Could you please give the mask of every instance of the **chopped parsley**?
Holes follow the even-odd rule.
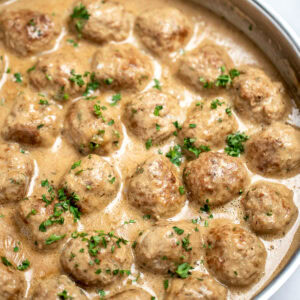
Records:
[[[34,66],[31,67],[27,69],[27,73],[29,73],[35,70],[36,68],[35,64]]]
[[[120,101],[122,97],[120,93],[116,94],[115,93],[112,97],[112,103],[111,101],[110,105],[113,106],[117,105],[119,101]]]
[[[182,159],[182,150],[180,145],[176,145],[173,147],[171,147],[169,151],[166,155],[172,163],[179,167],[181,165]]]
[[[90,15],[87,10],[85,6],[81,3],[80,2],[79,6],[75,6],[73,12],[71,16],[72,19],[76,19],[75,27],[78,33],[80,34],[87,20],[89,19]]]
[[[73,75],[69,78],[69,82],[70,81],[76,84],[80,87],[82,87],[85,83],[84,79],[83,81],[83,76],[80,74],[76,74],[74,69],[71,70],[71,75]]]
[[[169,280],[167,279],[163,281],[163,285],[165,290],[167,290],[169,286]]]
[[[47,238],[45,242],[47,246],[48,245],[52,244],[62,239],[66,236],[66,234],[62,235],[59,235],[53,234],[48,238]]]
[[[14,73],[15,82],[20,83],[22,83],[22,77],[21,73],[17,72],[19,73]]]
[[[39,124],[37,127],[37,129],[40,129],[44,127],[44,124]]]
[[[72,39],[68,39],[67,42],[71,44],[71,46],[72,44],[74,48],[78,47],[78,43],[76,42]]]
[[[17,266],[17,268],[19,271],[23,271],[27,270],[30,266],[30,261],[29,263],[28,259],[27,259],[23,261],[22,262],[21,264]]]
[[[40,105],[49,105],[49,103],[47,99],[40,99],[39,102]]]
[[[196,128],[196,124],[189,124],[189,128]]]
[[[95,77],[95,73],[93,71],[90,75],[90,81],[87,83],[85,91],[82,95],[87,97],[91,92],[93,92],[98,89],[100,85],[98,81],[97,81]]]
[[[226,139],[227,147],[225,148],[225,152],[229,155],[235,157],[241,156],[239,155],[244,152],[244,147],[243,143],[247,141],[249,138],[248,136],[243,133],[237,132],[236,133],[228,135]]]
[[[114,79],[112,78],[106,78],[104,81],[105,84],[107,85],[111,85],[113,83]]]
[[[184,232],[184,230],[176,226],[174,226],[172,227],[175,232],[179,235],[182,235]]]
[[[155,116],[159,116],[160,109],[161,111],[163,109],[163,106],[160,105],[156,105],[156,106],[153,113]]]
[[[192,153],[197,157],[199,157],[200,153],[205,152],[206,152],[210,151],[210,147],[205,145],[201,145],[198,147],[197,148],[194,144],[196,140],[197,139],[191,138],[184,138],[184,143],[183,148]]]
[[[176,273],[179,277],[184,279],[188,277],[191,273],[190,272],[191,269],[194,269],[189,265],[191,264],[185,263],[181,264],[177,267]]]
[[[225,110],[225,111],[228,116],[232,116],[232,112],[230,107],[227,107]]]
[[[158,79],[154,79],[154,84],[153,88],[158,89],[156,90],[161,90],[162,88],[160,81]]]
[[[149,150],[152,146],[152,139],[148,139],[145,144],[146,149]]]
[[[179,191],[180,195],[184,195],[185,193],[185,191],[184,186],[179,186]]]
[[[11,267],[13,266],[11,262],[9,261],[8,260],[6,257],[2,256],[1,259],[2,263],[6,266]]]
[[[218,99],[216,99],[212,101],[211,104],[211,109],[215,109],[219,106],[220,106],[225,102],[220,102],[220,100]]]
[[[71,166],[71,168],[72,170],[76,168],[81,165],[81,160],[80,160],[76,162]]]

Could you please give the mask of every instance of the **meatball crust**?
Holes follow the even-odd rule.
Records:
[[[192,200],[200,204],[204,205],[208,203],[213,206],[222,205],[236,198],[246,187],[249,180],[247,171],[240,159],[229,156],[223,153],[211,152],[208,152],[200,154],[199,158],[188,163],[184,171],[183,177],[188,191]]]
[[[20,201],[26,196],[33,173],[34,167],[33,161],[28,154],[22,152],[25,151],[21,149],[18,144],[1,144],[0,147],[0,204],[4,204],[6,203]]]
[[[292,176],[295,172],[299,170],[300,164],[300,130],[297,128],[289,125],[275,122],[274,124],[264,128],[260,131],[252,135],[245,145],[245,152],[248,166],[252,171],[257,172],[266,176],[282,176],[287,177]]]
[[[269,124],[273,121],[282,119],[285,113],[287,107],[283,96],[283,86],[279,82],[275,83],[266,75],[264,71],[258,68],[249,66],[244,66],[239,69],[240,75],[234,78],[233,83],[233,87],[235,91],[234,106],[238,113],[247,120],[249,120],[260,123],[265,123]]]
[[[266,251],[263,243],[254,235],[239,225],[228,222],[225,223],[217,224],[210,229],[207,237],[206,257],[206,261],[210,271],[216,276],[218,280],[225,284],[232,286],[246,286],[252,283],[260,277],[264,272],[266,257]]]
[[[85,155],[89,153],[94,153],[100,155],[108,155],[117,150],[118,150],[121,145],[123,139],[123,135],[120,121],[111,109],[107,106],[102,105],[99,101],[94,102],[94,101],[79,100],[70,107],[66,117],[64,130],[67,137],[79,152]]]
[[[6,46],[21,56],[26,56],[34,54],[51,48],[54,44],[55,39],[59,32],[59,30],[49,15],[35,11],[24,9],[14,11],[3,11],[0,17],[0,37],[4,42]]]
[[[159,55],[166,53],[173,52],[184,46],[191,34],[191,27],[187,19],[183,13],[175,8],[169,7],[167,8],[160,8],[148,10],[140,14],[136,19],[135,28],[143,44],[150,50]]]
[[[202,253],[202,235],[194,230],[195,227],[188,223],[184,222],[162,222],[144,231],[142,235],[138,237],[135,249],[135,254],[136,260],[139,266],[154,273],[163,274],[167,274],[169,271],[174,273],[179,265],[183,263],[187,263],[191,264],[201,257]]]
[[[84,294],[79,287],[76,286],[74,282],[64,275],[54,276],[40,281],[35,288],[33,293],[30,299],[33,300],[38,300],[42,299],[55,300],[59,299],[64,296],[69,298],[62,298],[63,299],[70,299],[87,300],[87,298]]]
[[[197,102],[192,104],[185,121],[182,126],[182,130],[179,131],[179,136],[183,144],[186,139],[193,140],[193,146],[200,149],[202,145],[211,148],[219,148],[224,146],[227,135],[228,135],[238,130],[238,125],[234,116],[227,110],[230,106],[227,100],[223,98],[219,98],[208,101],[206,100],[204,104]],[[188,156],[195,156],[192,152],[188,151]]]
[[[115,300],[140,300],[151,299],[151,295],[149,293],[142,289],[141,288],[131,287],[132,288],[128,288],[121,291],[108,298],[108,299]]]
[[[83,237],[79,236],[70,240],[66,245],[61,255],[60,261],[64,271],[71,275],[78,281],[85,285],[95,285],[102,287],[112,283],[130,274],[129,268],[132,262],[132,256],[131,249],[126,240],[116,235],[113,232],[105,233],[101,230],[99,231],[91,232]]]
[[[199,272],[193,272],[192,275],[185,279],[173,279],[171,283],[170,287],[167,292],[166,300],[171,300],[175,299],[180,300],[227,300],[227,289],[220,284],[210,276]]]
[[[140,165],[137,168],[135,172],[128,181],[127,190],[127,197],[130,204],[140,210],[145,214],[149,214],[153,217],[158,219],[161,218],[165,218],[173,216],[183,207],[186,198],[179,193],[180,182],[177,171],[170,161],[162,155],[156,155],[149,158]]]
[[[184,81],[198,90],[200,90],[217,87],[216,81],[219,76],[224,74],[224,67],[226,72],[231,68],[233,64],[231,59],[223,48],[212,43],[207,41],[205,42],[195,49],[187,53],[180,58],[178,62],[178,76]]]
[[[25,281],[21,272],[15,271],[12,267],[3,265],[1,262],[0,267],[0,300],[10,300],[23,299],[23,294],[25,290]]]
[[[125,10],[124,6],[118,3],[112,1],[92,0],[87,0],[78,2],[75,7],[80,7],[82,4],[86,9],[89,15],[88,19],[83,24],[82,28],[78,27],[78,18],[72,14],[71,17],[71,25],[81,36],[85,38],[96,42],[101,43],[112,41],[117,41],[119,42],[125,40],[128,36],[131,28],[132,22],[132,18],[130,14]]]
[[[83,77],[83,81],[78,80],[75,82],[74,78],[78,75],[84,75],[85,69],[82,68],[82,64],[78,63],[78,58],[73,52],[55,52],[38,58],[33,70],[29,72],[29,77],[31,85],[35,87],[39,92],[43,92],[56,100],[61,101],[68,100],[71,95],[73,97],[83,93],[86,87]]]
[[[62,109],[52,101],[44,99],[40,100],[41,96],[22,93],[18,95],[12,108],[11,111],[6,118],[2,131],[2,135],[5,139],[35,146],[41,146],[48,147],[53,144],[61,129],[62,125]],[[42,100],[47,102],[41,103]]]
[[[144,88],[151,78],[153,73],[153,67],[149,58],[143,54],[134,46],[130,44],[108,44],[108,45],[101,47],[95,54],[92,61],[92,69],[95,73],[95,78],[101,83],[101,88],[106,89],[121,90],[125,89],[136,90],[141,90]]]
[[[143,141],[151,140],[153,144],[158,144],[171,136],[175,129],[173,123],[176,121],[179,114],[179,107],[177,99],[172,95],[152,90],[138,95],[134,95],[126,104],[123,117],[127,126],[134,135]]]
[[[286,226],[290,223],[293,217],[297,213],[297,209],[293,201],[293,192],[283,185],[281,184],[264,181],[259,181],[251,185],[245,196],[242,200],[242,204],[244,208],[246,216],[247,216],[251,227],[256,233],[275,233],[284,230]]]
[[[89,155],[74,163],[70,169],[65,175],[62,181],[62,183],[68,194],[75,194],[79,197],[79,201],[75,204],[80,208],[80,212],[87,213],[98,212],[107,206],[117,195],[120,185],[120,179],[118,174],[112,165],[98,155]]]

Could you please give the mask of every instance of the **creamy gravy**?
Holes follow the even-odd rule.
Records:
[[[235,66],[246,64],[252,64],[260,66],[269,75],[274,79],[281,80],[274,68],[265,56],[243,34],[221,19],[201,7],[187,1],[167,0],[118,0],[135,16],[146,9],[167,6],[172,6],[180,8],[194,24],[193,35],[184,50],[189,50],[194,48],[207,38],[224,47],[233,60]],[[133,173],[138,163],[153,153],[157,153],[159,148],[165,155],[171,145],[176,145],[175,136],[161,147],[156,147],[146,150],[144,143],[137,140],[127,132],[122,124],[124,138],[121,148],[110,156],[105,158],[109,161],[113,161],[122,179],[121,188],[115,200],[103,211],[80,219],[77,230],[98,229],[110,230],[123,225],[125,235],[130,242],[134,241],[137,233],[153,224],[153,220],[144,220],[140,212],[128,206],[124,195],[125,189],[125,179]],[[53,251],[39,252],[31,249],[31,245],[26,238],[18,229],[15,223],[15,204],[0,205],[0,249],[9,260],[18,264],[26,258],[30,261],[31,267],[25,274],[27,282],[27,290],[24,299],[29,295],[30,289],[38,279],[54,274],[62,273],[59,261],[60,248]],[[56,21],[62,23],[63,28],[54,48],[41,54],[57,51],[74,52],[86,70],[90,70],[90,62],[93,54],[99,45],[87,41],[83,39],[78,41],[78,47],[74,48],[67,40],[77,38],[69,31],[67,21],[72,11],[74,0],[56,0],[47,1],[31,0],[12,0],[10,1],[1,1],[0,10],[27,8],[51,14]],[[63,175],[72,163],[79,160],[81,156],[61,133],[51,148],[32,147],[23,145],[22,148],[30,152],[35,162],[34,176],[29,189],[28,196],[34,193],[36,187],[43,180],[47,178],[55,186],[59,184]],[[29,88],[26,70],[34,65],[37,56],[22,58],[15,55],[0,43],[0,53],[3,57],[1,69],[2,76],[0,82],[0,128],[2,128],[5,118],[10,111],[15,95],[25,89]],[[282,260],[290,256],[299,245],[299,215],[297,220],[292,224],[284,236],[275,238],[261,237],[268,253],[264,277],[249,289],[243,290],[229,289],[229,299],[249,299],[255,295],[273,275]],[[182,51],[175,52],[171,58],[161,59],[154,58],[138,41],[132,31],[130,37],[125,41],[134,44],[145,51],[152,59],[155,67],[154,78],[159,79],[164,90],[176,96],[180,101],[181,113],[178,117],[178,122],[183,123],[186,112],[191,102],[202,99],[203,95],[192,91],[173,75],[174,69],[170,67]],[[124,281],[144,288],[161,300],[164,293],[163,286],[164,276],[151,274],[151,272],[142,271],[132,264],[132,274]],[[240,206],[240,199],[237,199],[213,211],[213,218],[228,218],[247,227],[249,225],[243,219],[244,214]],[[199,213],[199,207],[192,205],[187,201],[180,213],[170,220],[179,220],[196,218],[200,216],[209,222],[208,215],[203,212]],[[300,210],[300,175],[287,179],[264,179],[283,183],[294,191],[294,202]],[[287,118],[291,123],[299,123],[299,112],[293,100],[289,98],[290,114]],[[257,130],[256,126],[239,121],[240,131],[250,130]],[[24,76],[22,84],[14,82],[14,74],[18,72]],[[110,101],[113,92],[102,92],[101,98]],[[91,298],[96,295],[96,289],[85,289],[87,295]],[[123,98],[119,105],[115,106],[116,113],[121,116]],[[67,111],[71,103],[79,99],[74,99],[63,105],[63,112]],[[16,243],[20,243],[20,251],[16,254],[12,250]],[[263,177],[253,174],[249,170],[252,182]],[[199,262],[197,268],[207,273],[205,267]],[[122,224],[130,219],[136,220],[135,224]],[[151,89],[153,85],[152,80],[146,89]],[[204,220],[200,226],[203,231],[208,230],[203,226]],[[108,295],[110,288],[104,289]],[[124,99],[128,96],[122,92]],[[5,72],[10,69],[10,73]]]

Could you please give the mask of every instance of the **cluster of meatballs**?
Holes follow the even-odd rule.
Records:
[[[58,51],[39,56],[29,74],[29,88],[18,94],[1,132],[7,143],[0,144],[0,204],[17,203],[17,224],[27,236],[36,250],[47,251],[65,243],[60,258],[62,270],[82,286],[106,287],[129,275],[131,266],[134,261],[140,269],[166,276],[173,273],[173,278],[165,288],[165,299],[227,299],[227,287],[241,287],[250,285],[263,275],[266,257],[265,246],[256,235],[277,233],[289,224],[297,212],[293,199],[293,192],[283,185],[267,181],[259,181],[251,184],[249,174],[242,159],[217,151],[225,147],[226,137],[238,131],[238,122],[231,110],[231,102],[236,114],[246,122],[261,125],[261,129],[251,135],[245,146],[245,156],[248,169],[267,177],[290,177],[298,171],[300,166],[300,133],[298,129],[283,122],[287,107],[282,85],[271,80],[265,72],[255,66],[242,66],[235,70],[231,59],[223,48],[207,41],[195,49],[178,58],[175,77],[200,93],[207,93],[207,101],[192,103],[182,127],[176,121],[181,109],[177,98],[159,88],[146,88],[153,78],[154,68],[150,53],[159,58],[179,50],[189,41],[193,26],[183,13],[175,8],[148,10],[140,14],[136,19],[121,4],[111,1],[86,0],[74,4],[68,23],[70,30],[79,37],[101,45],[94,55],[88,72],[78,63],[75,53],[62,54]],[[138,164],[136,169],[125,181],[125,197],[129,204],[143,215],[150,216],[155,220],[155,224],[139,234],[132,246],[119,232],[90,231],[74,233],[66,243],[67,237],[76,230],[76,222],[79,218],[103,210],[119,194],[121,178],[113,162],[109,163],[103,156],[108,156],[120,149],[123,139],[122,121],[132,137],[146,144],[160,145],[167,141],[177,128],[177,137],[188,160],[181,175],[178,168],[164,155],[153,154]],[[60,25],[55,23],[50,15],[28,10],[2,12],[0,19],[0,38],[8,49],[20,56],[33,55],[52,48],[61,30]],[[51,147],[61,132],[82,157],[67,169],[57,189],[44,180],[31,196],[25,200],[34,171],[34,164],[30,153],[23,150],[20,144],[35,147]],[[211,222],[211,226],[204,233],[195,229],[195,225],[188,220],[173,222],[167,220],[180,212],[188,199],[200,207],[219,207],[239,197],[251,230],[227,220]],[[88,299],[83,290],[64,274],[38,281],[29,299],[70,299]],[[15,299],[23,293],[24,278],[12,268],[0,264],[0,299]],[[113,107],[106,104],[102,98],[85,100],[95,89],[117,92],[126,91],[128,96],[120,118]],[[109,299],[156,299],[148,292],[135,285],[108,296]],[[144,52],[126,42],[132,27]],[[209,274],[193,271],[194,263],[203,259]],[[218,97],[217,101],[209,93],[227,90],[227,96]],[[75,98],[65,114],[63,106]],[[120,100],[121,94],[115,94],[116,100]]]

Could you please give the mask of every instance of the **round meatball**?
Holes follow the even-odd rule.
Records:
[[[172,52],[177,50],[185,45],[191,33],[191,27],[186,17],[182,12],[175,8],[169,7],[159,8],[148,10],[142,13],[137,17],[135,25],[136,32],[145,46],[155,53],[161,55],[165,53]]]
[[[76,286],[74,282],[64,275],[54,276],[40,281],[35,288],[33,293],[30,299],[32,300],[49,299],[47,300],[67,299],[71,299],[86,300],[88,299],[80,288]]]
[[[109,107],[103,105],[98,101],[96,102],[83,100],[79,100],[71,106],[67,114],[65,125],[65,134],[78,150],[82,154],[94,153],[100,155],[107,155],[119,149],[122,143],[123,135],[121,125],[119,119]]]
[[[47,184],[41,187],[41,192],[30,197],[19,203],[16,213],[16,221],[22,233],[25,234],[32,243],[34,248],[40,250],[51,250],[56,248],[64,242],[67,234],[75,230],[76,221],[75,217],[71,214],[70,209],[64,206],[56,200],[54,200],[55,196],[53,188],[47,181],[44,182]]]
[[[100,43],[112,41],[120,41],[124,40],[128,37],[131,27],[131,16],[121,4],[112,1],[94,0],[85,0],[79,2],[74,8],[73,13],[71,16],[71,25],[80,36]],[[82,5],[86,9],[88,16],[87,20],[82,20],[77,17],[76,12]]]
[[[62,109],[52,101],[45,99],[41,99],[41,96],[22,93],[18,95],[9,115],[6,118],[2,131],[2,135],[5,139],[35,146],[43,146],[48,147],[52,145],[60,132],[62,125]]]
[[[268,124],[275,120],[282,119],[287,107],[283,96],[283,88],[282,84],[272,82],[268,76],[266,75],[264,71],[258,68],[249,66],[245,66],[240,68],[240,75],[234,78],[233,85],[236,95],[234,99],[234,106],[238,113],[247,120],[251,120],[256,122]]]
[[[33,70],[29,72],[29,76],[30,82],[38,91],[43,92],[56,100],[61,101],[68,100],[71,95],[73,97],[83,93],[86,87],[85,82],[86,78],[84,75],[85,70],[79,62],[78,57],[72,52],[67,52],[59,53],[55,52],[38,58]]]
[[[266,176],[282,176],[287,177],[292,176],[295,172],[299,170],[300,164],[300,130],[292,126],[280,123],[275,123],[272,125],[264,128],[250,137],[245,146],[245,151],[248,167],[255,172],[261,173]]]
[[[223,48],[209,42],[205,42],[197,48],[187,53],[180,58],[178,64],[178,76],[187,83],[195,88],[199,90],[208,89],[220,86],[216,80],[220,75],[224,75],[224,72],[228,72],[233,64],[231,59]]]
[[[238,124],[234,116],[232,115],[228,101],[223,98],[219,98],[203,103],[196,102],[196,104],[192,104],[182,128],[178,133],[183,145],[187,145],[192,140],[193,148],[201,149],[201,147],[217,148],[224,147],[226,136],[238,130]],[[189,147],[185,147],[188,155],[194,157],[195,153],[188,151]]]
[[[149,293],[142,289],[140,288],[132,287],[123,290],[112,296],[107,299],[116,300],[140,300],[151,299],[151,295]]]
[[[92,61],[92,69],[95,73],[95,78],[99,81],[101,88],[117,90],[129,89],[136,90],[142,90],[150,80],[153,73],[153,67],[149,58],[143,54],[134,46],[130,44],[108,44],[108,45],[101,47],[95,54]]]
[[[129,203],[140,210],[145,214],[149,214],[153,217],[158,219],[161,218],[173,217],[183,206],[185,201],[185,197],[179,193],[180,182],[177,171],[170,161],[162,155],[157,155],[149,158],[142,164],[138,166],[135,172],[128,181],[127,192],[127,196]]]
[[[222,205],[236,198],[247,186],[249,179],[246,169],[239,158],[231,157],[223,153],[211,152],[201,153],[199,158],[188,163],[184,171],[183,177],[188,191],[192,200],[200,204],[204,205],[208,203],[213,206]]]
[[[144,141],[150,140],[156,145],[171,136],[175,129],[173,123],[176,121],[180,111],[177,99],[171,95],[153,90],[138,95],[134,95],[126,104],[123,116],[127,126],[134,135]]]
[[[34,167],[32,159],[29,156],[24,150],[20,148],[18,144],[1,144],[0,147],[0,204],[4,204],[6,203],[20,201],[26,196],[33,173]]]
[[[170,223],[160,223],[146,230],[138,237],[135,249],[136,259],[140,267],[147,269],[154,273],[162,274],[166,274],[169,272],[176,272],[178,266],[184,263],[192,264],[202,256],[202,246],[203,244],[201,234],[194,230],[195,227],[188,223],[183,222],[177,223],[172,222]]]
[[[220,284],[210,276],[199,272],[193,272],[192,275],[185,279],[173,279],[171,283],[170,287],[167,292],[166,300],[171,300],[175,299],[180,300],[227,300],[227,289]]]
[[[66,245],[61,255],[60,261],[63,269],[78,281],[85,285],[95,285],[102,287],[131,274],[129,270],[132,260],[132,255],[130,246],[128,245],[128,241],[116,235],[112,232],[104,233],[101,229],[100,231],[96,231],[84,236],[71,239]]]
[[[243,206],[251,227],[255,232],[262,233],[275,233],[284,230],[286,226],[290,223],[293,217],[297,213],[297,209],[293,201],[293,192],[283,185],[276,183],[264,181],[258,181],[251,186],[242,200]]]
[[[224,222],[224,224],[218,224],[212,227],[209,231],[207,239],[206,256],[206,261],[209,269],[217,278],[221,282],[231,286],[246,286],[257,280],[264,272],[266,257],[266,251],[264,245],[257,237],[240,226],[229,222]]]
[[[117,195],[120,185],[120,179],[118,174],[113,167],[104,159],[97,155],[89,155],[78,161],[73,164],[70,169],[65,175],[62,181],[62,184],[69,195],[76,194],[80,200],[76,204],[80,209],[84,213],[98,212],[109,204]]]
[[[3,300],[8,300],[23,299],[24,294],[25,290],[25,281],[22,273],[17,271],[13,269],[13,267],[3,265],[5,264],[0,263],[0,299]]]
[[[4,41],[5,45],[19,55],[24,56],[30,55],[49,49],[54,46],[55,39],[59,32],[57,27],[49,15],[35,11],[24,9],[14,11],[3,11],[0,17],[0,38]]]

